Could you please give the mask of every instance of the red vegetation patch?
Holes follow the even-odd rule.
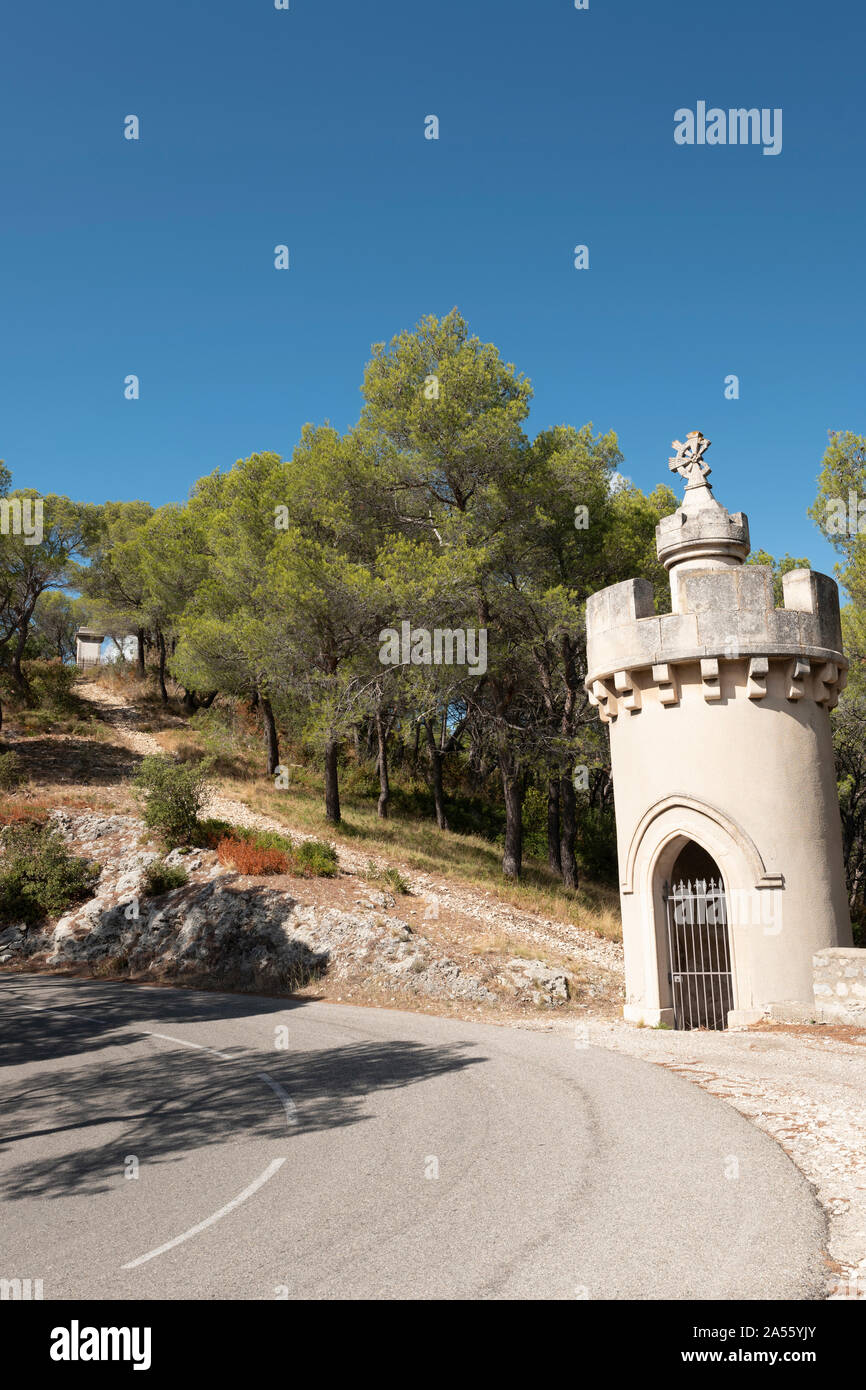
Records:
[[[29,801],[16,800],[10,797],[0,797],[0,825],[5,825],[31,823],[42,824],[47,820],[49,808],[46,804],[36,801]]]
[[[289,857],[280,850],[259,848],[245,841],[230,837],[220,839],[217,848],[217,855],[219,862],[241,874],[251,876],[286,873],[289,869]]]

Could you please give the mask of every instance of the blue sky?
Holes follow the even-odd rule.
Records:
[[[808,556],[816,568],[831,569],[834,557],[805,515],[829,428],[864,430],[864,7],[853,0],[734,0],[713,5],[687,0],[594,0],[581,12],[568,0],[293,0],[287,13],[266,0],[45,1],[6,10],[1,61],[0,451],[18,483],[90,500],[144,496],[156,504],[184,497],[198,476],[259,449],[290,453],[305,420],[348,426],[360,411],[359,385],[370,345],[453,305],[533,381],[532,432],[562,421],[618,431],[628,474],[645,490],[666,479],[670,440],[698,427],[715,442],[708,456],[719,500],[750,515],[753,546]],[[752,146],[676,146],[673,112],[701,100],[718,107],[783,108],[783,149],[775,158]],[[273,269],[275,244],[289,244],[291,270]],[[141,140],[123,139],[124,116],[140,116]],[[123,400],[126,374],[140,376],[141,399]],[[573,246],[589,245],[590,269],[573,269]],[[426,115],[440,117],[440,140],[424,140]],[[727,374],[740,377],[740,399],[723,398]]]

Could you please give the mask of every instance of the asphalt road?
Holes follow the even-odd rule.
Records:
[[[554,1035],[381,1010],[18,975],[0,975],[0,1278],[42,1278],[44,1298],[454,1299],[805,1298],[821,1296],[824,1221],[807,1184],[780,1149],[729,1107],[661,1068]]]

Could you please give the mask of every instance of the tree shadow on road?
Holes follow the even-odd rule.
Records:
[[[231,1051],[228,1060],[153,1037],[134,1025],[94,1040],[82,1018],[77,1036],[67,1037],[66,1057],[100,1046],[126,1047],[147,1042],[148,1051],[79,1061],[0,1082],[0,1112],[4,1116],[0,1152],[6,1159],[0,1190],[4,1200],[91,1195],[111,1190],[124,1181],[124,1160],[133,1154],[142,1165],[181,1161],[195,1151],[229,1142],[268,1138],[286,1140],[302,1134],[344,1127],[372,1119],[371,1099],[375,1094],[415,1085],[485,1061],[469,1043],[430,1046],[406,1040],[355,1042],[343,1046],[285,1052]],[[158,1028],[180,1023],[261,1013],[284,1017],[290,1001],[242,998],[169,995],[150,990],[136,1014]],[[262,1077],[263,1070],[292,1099],[295,1123],[290,1126],[279,1097]],[[52,1008],[22,1024],[26,1032],[41,1025],[63,1029]],[[29,1154],[43,1140],[46,1156],[14,1162],[18,1144]],[[94,993],[118,996],[96,985]],[[70,999],[66,1022],[76,1006]],[[141,996],[141,989],[122,992]],[[128,1002],[125,1013],[136,1012]]]
[[[11,972],[0,976],[0,1068],[59,1059],[142,1040],[149,1035],[140,1023],[182,1024],[231,1019],[278,1012],[300,1006],[303,1001],[221,993],[190,992],[178,989],[113,983]]]

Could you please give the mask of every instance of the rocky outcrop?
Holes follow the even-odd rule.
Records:
[[[534,1004],[549,1004],[567,1001],[570,996],[568,977],[562,970],[548,967],[543,961],[514,959],[507,962],[503,973],[514,985],[518,995],[527,995]]]
[[[220,865],[211,851],[173,851],[165,857],[168,865],[183,865],[189,883],[153,899],[143,895],[145,870],[160,854],[143,844],[142,822],[132,817],[54,812],[53,821],[78,854],[101,863],[96,897],[40,931],[10,926],[0,935],[0,965],[39,959],[47,967],[83,965],[130,974],[138,978],[175,978],[241,988],[295,990],[327,972],[330,979],[362,978],[401,993],[459,999],[477,1003],[496,1002],[499,997],[483,980],[447,957],[394,912],[394,897],[383,892],[366,893],[355,912],[298,901],[290,891],[241,877]]]

